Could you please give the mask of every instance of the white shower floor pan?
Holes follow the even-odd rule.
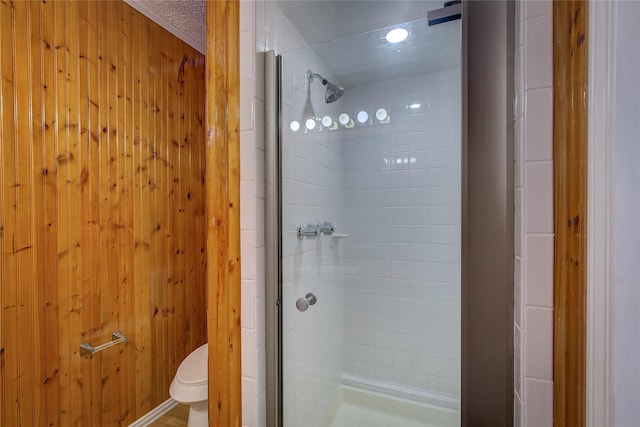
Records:
[[[342,386],[332,404],[318,422],[318,426],[323,427],[460,427],[460,413],[453,410],[420,403],[346,386]]]

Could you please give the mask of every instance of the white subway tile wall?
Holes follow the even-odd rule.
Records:
[[[288,123],[293,120],[300,121],[306,100],[307,68],[331,80],[331,74],[309,48],[285,52],[283,56],[283,95],[282,117],[285,124],[282,138],[283,160],[281,165],[283,180],[282,200],[283,254],[283,335],[284,415],[285,425],[298,426],[314,426],[336,394],[340,381],[342,357],[343,309],[342,287],[342,248],[327,234],[311,239],[298,239],[297,226],[327,222],[343,224],[343,195],[344,187],[340,141],[326,131],[305,131],[294,132],[288,131]],[[316,81],[311,88],[311,99],[317,115],[337,112],[341,102],[325,105],[322,85]],[[296,307],[296,300],[310,292],[317,297],[317,303],[301,313]],[[278,29],[278,34],[285,35],[285,24]]]
[[[552,374],[553,314],[553,168],[552,141],[552,28],[551,1],[519,0],[516,4],[516,25],[514,125],[515,162],[514,173],[515,200],[514,321],[514,426],[519,427],[551,427],[553,423],[553,378]]]
[[[258,96],[263,96],[264,91],[259,92],[257,88],[262,87],[260,74],[264,71],[257,69],[255,59],[256,25],[255,2],[242,1],[240,5],[240,48],[241,52],[240,63],[240,161],[241,237],[241,314],[242,376],[242,405],[243,426],[266,426],[266,385],[264,374],[266,370],[264,352],[265,341],[264,318],[264,190],[264,166],[259,163],[264,162],[263,143],[260,148],[258,139],[264,135],[264,114]]]
[[[402,386],[406,393],[413,389],[447,395],[459,400],[460,366],[460,176],[461,172],[460,131],[460,68],[413,77],[350,88],[344,99],[344,111],[373,111],[382,107],[388,111],[391,123],[342,132],[341,136],[344,153],[345,217],[343,231],[351,236],[343,241],[345,262],[344,293],[344,371],[352,379],[359,376],[378,381],[383,389],[385,385]]]
[[[552,88],[545,88],[543,89],[527,91],[525,97],[525,107],[526,115],[524,118],[525,138],[527,142],[525,153],[525,161],[542,161],[552,159],[552,128],[548,124],[552,123],[553,105],[553,93]]]

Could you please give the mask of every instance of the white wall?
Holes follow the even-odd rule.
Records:
[[[264,108],[263,63],[256,54],[256,39],[255,2],[241,1],[240,6],[240,138],[241,193],[241,265],[242,389],[242,406],[243,426],[266,426],[266,394],[265,309],[265,284],[264,211],[265,207],[264,160]]]
[[[387,393],[402,389],[402,396],[453,407],[459,407],[460,375],[460,279],[461,75],[460,68],[350,88],[345,95],[344,110],[352,114],[363,108],[373,117],[378,108],[385,108],[391,116],[390,124],[381,125],[373,118],[374,126],[340,130],[345,164],[345,232],[350,235],[344,242],[345,266],[344,297],[345,312],[344,369],[349,383],[375,385]]]
[[[553,425],[553,375],[552,370],[553,348],[553,232],[552,119],[553,102],[552,81],[552,12],[551,1],[516,1],[515,104],[514,144],[515,162],[514,175],[515,205],[514,326],[514,426],[549,427]]]
[[[638,79],[640,72],[640,59],[637,54],[637,45],[640,38],[640,2],[621,1],[616,4],[616,57],[615,128],[613,190],[613,257],[612,311],[613,321],[613,387],[614,401],[613,410],[615,426],[622,427],[637,425],[640,418],[640,327],[640,287],[637,282],[640,275],[640,228],[637,223],[640,216],[640,199],[638,193],[640,186],[640,144],[637,139],[640,134],[640,83]]]

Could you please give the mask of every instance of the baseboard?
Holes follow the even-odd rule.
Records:
[[[147,426],[151,423],[156,420],[169,411],[179,403],[171,398],[167,399],[167,400],[156,407],[128,426],[131,427],[143,427]]]

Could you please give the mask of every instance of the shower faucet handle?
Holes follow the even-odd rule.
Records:
[[[335,225],[330,222],[325,222],[319,225],[319,230],[322,234],[327,235],[331,235],[334,233],[335,229]]]
[[[298,239],[302,240],[305,238],[310,239],[314,239],[320,235],[320,228],[319,224],[308,224],[305,226],[301,226],[303,225],[298,226],[297,233]]]

